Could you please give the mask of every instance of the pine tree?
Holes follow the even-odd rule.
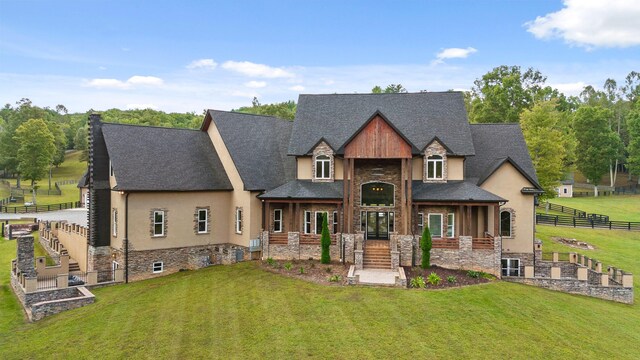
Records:
[[[422,251],[422,268],[426,269],[430,267],[430,253],[432,246],[432,240],[430,232],[428,226],[424,226],[424,228],[420,242],[420,246]]]
[[[328,226],[328,217],[326,211],[323,215],[323,218],[321,238],[321,250],[322,248],[321,257],[321,264],[329,264],[331,260],[330,257],[330,247],[331,241]]]

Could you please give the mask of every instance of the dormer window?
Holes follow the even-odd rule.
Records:
[[[438,155],[432,155],[427,158],[427,180],[443,180],[443,165],[444,161],[442,156]]]
[[[330,168],[331,170],[331,163],[330,165],[331,160],[329,156],[323,155],[318,155],[315,159],[315,175],[316,179],[330,179],[331,177]]]

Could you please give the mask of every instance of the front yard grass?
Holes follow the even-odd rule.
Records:
[[[285,277],[262,270],[257,264],[251,262],[174,274],[161,278],[92,290],[97,298],[96,304],[63,313],[33,324],[24,323],[14,296],[8,290],[8,271],[0,272],[2,287],[0,295],[0,359],[42,358],[90,358],[100,354],[100,358],[359,358],[506,358],[529,359],[603,358],[636,359],[640,342],[640,308],[577,295],[572,295],[500,281],[478,286],[428,292],[388,288],[347,287],[325,286]],[[583,236],[599,248],[596,257],[639,275],[640,240],[637,233],[538,226],[539,235],[545,240],[545,252],[555,247],[544,238],[554,234]],[[0,247],[0,260],[5,265],[15,254],[15,242],[3,241]]]

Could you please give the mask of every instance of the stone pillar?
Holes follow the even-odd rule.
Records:
[[[460,267],[464,269],[468,269],[472,268],[473,261],[472,240],[472,236],[459,236],[459,247]]]
[[[596,265],[596,269],[595,271],[599,273],[602,273],[602,264],[601,262],[597,262]]]
[[[588,258],[587,262],[587,266],[588,268],[592,268],[592,259],[590,258]]]
[[[583,267],[579,267],[577,270],[577,274],[578,280],[583,281],[587,281],[588,277],[588,273],[587,268]]]
[[[97,272],[93,271],[91,272],[87,272],[87,285],[94,285],[98,283],[97,279]]]
[[[34,236],[22,236],[17,238],[17,267],[20,272],[26,277],[30,278],[36,276],[36,272],[34,266]]]
[[[497,278],[501,278],[502,272],[501,258],[502,256],[502,237],[498,236],[494,236],[494,274]]]
[[[364,251],[362,250],[356,250],[354,251],[355,261],[355,268],[358,270],[362,270],[363,268],[363,255]]]
[[[552,255],[552,261],[555,263],[559,261],[559,254],[557,252],[553,252]]]
[[[344,244],[344,261],[348,263],[354,263],[354,261],[355,239],[354,234],[342,234],[342,236]]]
[[[33,278],[28,278],[24,280],[25,293],[31,293],[37,291],[37,278],[35,277],[31,277]]]
[[[534,264],[537,262],[542,260],[542,241],[541,241],[537,239],[534,242]]]
[[[403,235],[405,236],[400,236],[399,241],[399,245],[400,257],[399,264],[402,266],[412,266],[413,250],[413,235]]]
[[[570,253],[569,256],[569,262],[573,264],[577,263],[577,254],[575,253]]]
[[[601,274],[600,277],[601,282],[601,286],[608,286],[609,278],[608,274]]]
[[[623,274],[622,277],[622,286],[625,287],[632,288],[633,286],[633,278],[632,274]]]
[[[117,282],[123,282],[124,280],[124,269],[116,269],[114,272],[114,281]]]
[[[534,277],[534,266],[525,266],[524,269],[524,277],[528,279]]]
[[[561,271],[561,269],[562,268],[553,266],[552,268],[551,266],[551,278],[554,279],[560,279]]]
[[[395,271],[397,271],[400,264],[400,252],[396,250],[397,251],[392,251],[390,252],[391,256],[391,269]]]
[[[57,288],[59,289],[63,289],[68,287],[68,274],[58,274],[57,277]]]
[[[288,259],[292,259],[296,258],[295,253],[298,253],[297,258],[300,259],[300,232],[288,232],[288,250],[286,255]]]

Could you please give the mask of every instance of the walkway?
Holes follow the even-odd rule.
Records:
[[[406,277],[403,269],[401,266],[398,270],[384,269],[366,269],[356,270],[353,264],[350,269],[348,277],[349,279],[349,284],[354,284],[380,286],[395,286],[406,287]]]

